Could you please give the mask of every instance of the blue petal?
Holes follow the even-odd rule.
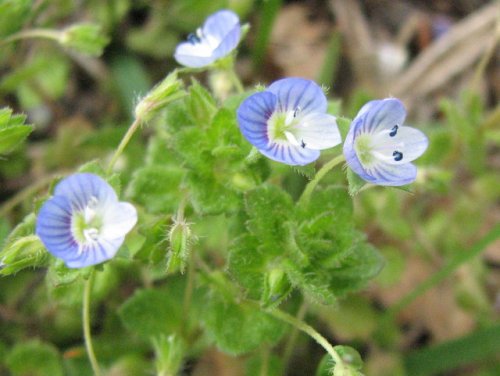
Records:
[[[71,268],[79,268],[98,264],[113,258],[123,243],[124,237],[111,240],[98,240],[100,241],[87,244],[83,247],[82,251],[77,258],[70,260],[65,260],[67,266]]]
[[[274,143],[265,148],[259,149],[260,152],[267,157],[275,161],[283,163],[294,166],[295,165],[305,165],[313,162],[318,159],[320,155],[320,151],[301,147],[289,144],[281,143]]]
[[[75,258],[78,252],[78,245],[76,241],[73,237],[71,229],[72,211],[71,203],[67,198],[60,196],[55,196],[45,202],[39,212],[36,224],[36,233],[49,252],[55,256],[67,261]]]
[[[239,22],[234,28],[227,33],[225,37],[221,41],[220,45],[214,50],[213,55],[214,61],[227,55],[236,48],[240,40],[241,29]]]
[[[417,173],[417,167],[411,163],[396,165],[384,163],[377,163],[368,171],[369,175],[369,179],[365,179],[374,184],[389,186],[400,186],[412,183],[416,179]]]
[[[241,132],[247,140],[259,149],[267,147],[269,142],[267,121],[271,117],[275,110],[277,99],[274,94],[267,92],[260,92],[252,95],[243,101],[237,111],[237,117]]]
[[[178,45],[174,54],[174,58],[178,63],[187,67],[196,68],[200,68],[209,65],[215,61],[216,59],[213,54],[214,51],[205,43],[201,43],[193,44],[189,42],[183,42]]]
[[[385,129],[390,129],[397,125],[402,126],[406,117],[406,111],[404,105],[399,99],[393,98],[388,98],[381,100],[375,100],[369,102],[363,106],[353,121],[359,128],[355,129],[356,135],[360,132],[363,133],[373,133]],[[360,123],[356,121],[361,120]]]
[[[327,99],[322,89],[313,81],[301,78],[286,78],[277,81],[270,85],[267,90],[268,91],[276,95],[278,99],[278,111],[283,112],[294,111],[299,108],[300,114],[304,115],[315,112],[326,113],[327,107]]]
[[[87,205],[92,196],[97,198],[99,202],[113,201],[117,201],[117,197],[116,194],[110,185],[102,178],[96,175],[88,173],[77,173],[66,178],[59,182],[54,191],[54,196],[60,196],[68,199],[72,207],[81,210]]]
[[[213,14],[207,18],[203,26],[203,36],[208,37],[212,37],[220,41],[222,41],[227,38],[230,34],[234,34],[231,39],[235,40],[235,43],[232,49],[238,44],[240,37],[240,32],[241,30],[239,18],[235,13],[229,10],[222,10]]]
[[[344,142],[343,148],[343,152],[346,159],[346,162],[351,169],[358,175],[366,181],[370,181],[371,177],[365,170],[358,158],[356,152],[354,148],[354,144],[355,134],[359,127],[362,122],[361,118],[356,117],[351,124],[349,131]]]

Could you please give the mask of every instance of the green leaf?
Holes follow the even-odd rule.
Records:
[[[297,243],[309,256],[312,261],[316,260],[322,265],[327,267],[333,264],[347,252],[351,249],[356,233],[354,229],[353,208],[352,201],[343,187],[327,187],[327,188],[315,191],[309,201],[305,202],[301,201],[297,209],[297,217],[300,221]]]
[[[346,293],[358,290],[366,285],[370,279],[374,278],[381,270],[384,264],[383,258],[375,248],[369,244],[360,241],[345,258],[341,260],[338,267],[331,269],[331,274],[330,285],[338,296],[346,295]]]
[[[31,15],[32,13],[32,5],[33,5],[31,0],[2,0],[0,3],[0,37],[3,37],[20,30],[22,26]]]
[[[211,122],[213,117],[217,110],[217,104],[209,92],[202,86],[196,80],[192,79],[192,84],[189,89],[189,95],[186,99],[186,105],[189,113],[193,121],[193,123],[201,127],[207,127]]]
[[[118,310],[118,314],[123,324],[129,331],[142,338],[149,339],[163,335],[180,334],[179,332],[187,328],[189,330],[196,330],[202,315],[201,310],[205,308],[202,305],[204,293],[203,289],[198,289],[193,293],[189,312],[185,312],[183,308],[183,303],[185,287],[185,278],[175,278],[173,277],[168,280],[167,286],[160,289],[147,289],[137,290]]]
[[[141,337],[147,339],[160,335],[168,335],[174,333],[180,329],[183,318],[182,311],[182,306],[166,289],[160,290],[145,289],[139,290],[120,307],[118,313],[124,325],[128,330]]]
[[[62,31],[60,42],[62,45],[78,52],[92,56],[99,56],[103,53],[104,47],[108,44],[110,39],[103,33],[100,25],[89,23],[84,23],[80,24],[74,24]]]
[[[151,213],[171,213],[175,211],[182,197],[183,193],[179,188],[184,178],[185,172],[181,167],[169,165],[152,165],[137,169],[134,173],[127,192],[131,199],[140,204],[145,206]]]
[[[291,197],[284,191],[276,186],[272,185],[264,185],[247,193],[245,197],[245,208],[248,216],[247,227],[250,232],[258,239],[260,245],[267,252],[274,255],[283,254],[283,243],[289,238],[289,232],[286,226],[282,225],[292,218],[292,212],[293,205]]]
[[[41,342],[37,340],[16,344],[6,358],[6,365],[13,376],[24,376],[28,375],[33,376],[45,376],[49,375],[54,376],[62,376],[63,374],[62,358],[56,349],[51,345]]]
[[[260,311],[259,306],[241,303],[238,304],[224,300],[218,295],[208,295],[202,318],[207,333],[215,342],[220,349],[231,354],[240,354],[251,351],[261,346],[271,345],[276,343],[284,333],[285,325],[268,314]]]
[[[2,108],[0,111],[0,155],[11,151],[19,144],[26,139],[29,134],[33,131],[33,126],[24,124],[26,117],[23,115],[12,115],[12,110],[9,108]]]

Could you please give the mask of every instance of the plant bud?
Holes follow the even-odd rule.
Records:
[[[174,71],[166,77],[163,81],[158,84],[148,93],[142,98],[136,106],[134,112],[136,119],[140,119],[143,121],[148,121],[160,110],[164,108],[167,104],[187,94],[183,89],[183,85],[182,81],[178,79],[176,70]]]
[[[102,54],[104,47],[109,43],[109,38],[103,34],[100,26],[95,24],[85,23],[70,26],[63,31],[59,40],[62,45],[78,52],[94,56],[99,56]]]
[[[183,273],[188,260],[190,249],[195,237],[192,233],[188,223],[183,220],[174,220],[174,224],[170,228],[168,236],[170,245],[167,257],[167,270],[170,272],[174,271],[178,269]]]

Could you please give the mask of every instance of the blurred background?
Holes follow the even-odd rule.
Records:
[[[75,23],[92,22],[101,26],[102,48],[85,52],[45,37],[28,38],[0,44],[0,104],[27,115],[27,122],[35,127],[26,143],[0,159],[0,236],[2,240],[33,206],[33,196],[45,192],[47,179],[73,170],[86,161],[109,156],[130,124],[136,100],[177,66],[172,56],[176,45],[200,25],[209,14],[221,8],[232,8],[251,28],[240,46],[235,68],[247,88],[287,76],[307,77],[321,83],[341,116],[353,117],[366,100],[391,96],[401,98],[410,111],[407,123],[424,130],[430,137],[430,148],[419,161],[419,177],[409,193],[393,189],[368,189],[355,198],[357,226],[367,232],[369,240],[378,247],[386,258],[386,268],[364,293],[352,296],[331,307],[316,307],[311,314],[321,317],[316,327],[335,343],[350,344],[358,349],[366,363],[366,375],[500,375],[500,246],[498,225],[500,218],[500,6],[498,1],[474,0],[415,0],[411,1],[369,0],[151,0],[76,0],[0,0],[0,37],[4,39],[30,29],[62,30]],[[53,312],[54,307],[41,308],[33,291],[44,276],[30,271],[0,280],[0,364],[6,361],[10,345],[23,338],[40,337],[52,341],[67,358],[73,357],[72,346],[81,341],[76,323]],[[244,361],[212,350],[187,367],[185,375],[244,375]],[[287,375],[312,375],[323,353],[315,344],[300,339]],[[143,155],[148,134],[147,129],[130,144],[131,154]],[[210,86],[218,83],[201,72],[195,77]],[[48,323],[57,331],[69,328],[65,335],[49,332]],[[0,374],[9,374],[5,365]]]

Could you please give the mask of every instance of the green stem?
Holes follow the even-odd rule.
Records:
[[[125,148],[128,144],[130,140],[140,125],[141,125],[142,121],[140,118],[136,118],[125,134],[121,141],[110,162],[107,169],[107,173],[110,174],[117,160],[122,153]]]
[[[320,170],[316,174],[314,178],[308,183],[301,196],[299,201],[308,202],[313,191],[317,185],[326,174],[336,166],[345,160],[343,153],[322,166]]]
[[[239,78],[236,74],[235,71],[233,67],[230,67],[232,68],[226,70],[227,74],[233,85],[236,89],[239,95],[240,94],[244,93],[244,87]]]
[[[265,311],[267,312],[276,318],[288,323],[308,335],[312,338],[327,351],[330,356],[332,357],[336,364],[342,367],[344,362],[341,357],[336,351],[332,345],[319,333],[312,327],[304,322],[289,314],[285,312],[281,311],[277,309],[272,309]]]
[[[0,46],[6,44],[20,40],[30,38],[42,38],[54,40],[58,41],[61,37],[61,33],[60,31],[44,29],[30,29],[32,30],[27,30],[16,33],[7,38],[0,42]]]
[[[285,367],[287,367],[292,356],[295,345],[298,335],[298,328],[294,327],[285,346],[285,349],[283,355],[283,363]],[[308,306],[305,300],[300,307],[296,315],[297,320],[303,321],[307,311]]]
[[[83,328],[85,345],[88,357],[92,367],[95,376],[100,376],[101,372],[94,351],[92,343],[90,325],[90,298],[94,276],[94,270],[92,270],[89,277],[85,283],[83,299]]]

